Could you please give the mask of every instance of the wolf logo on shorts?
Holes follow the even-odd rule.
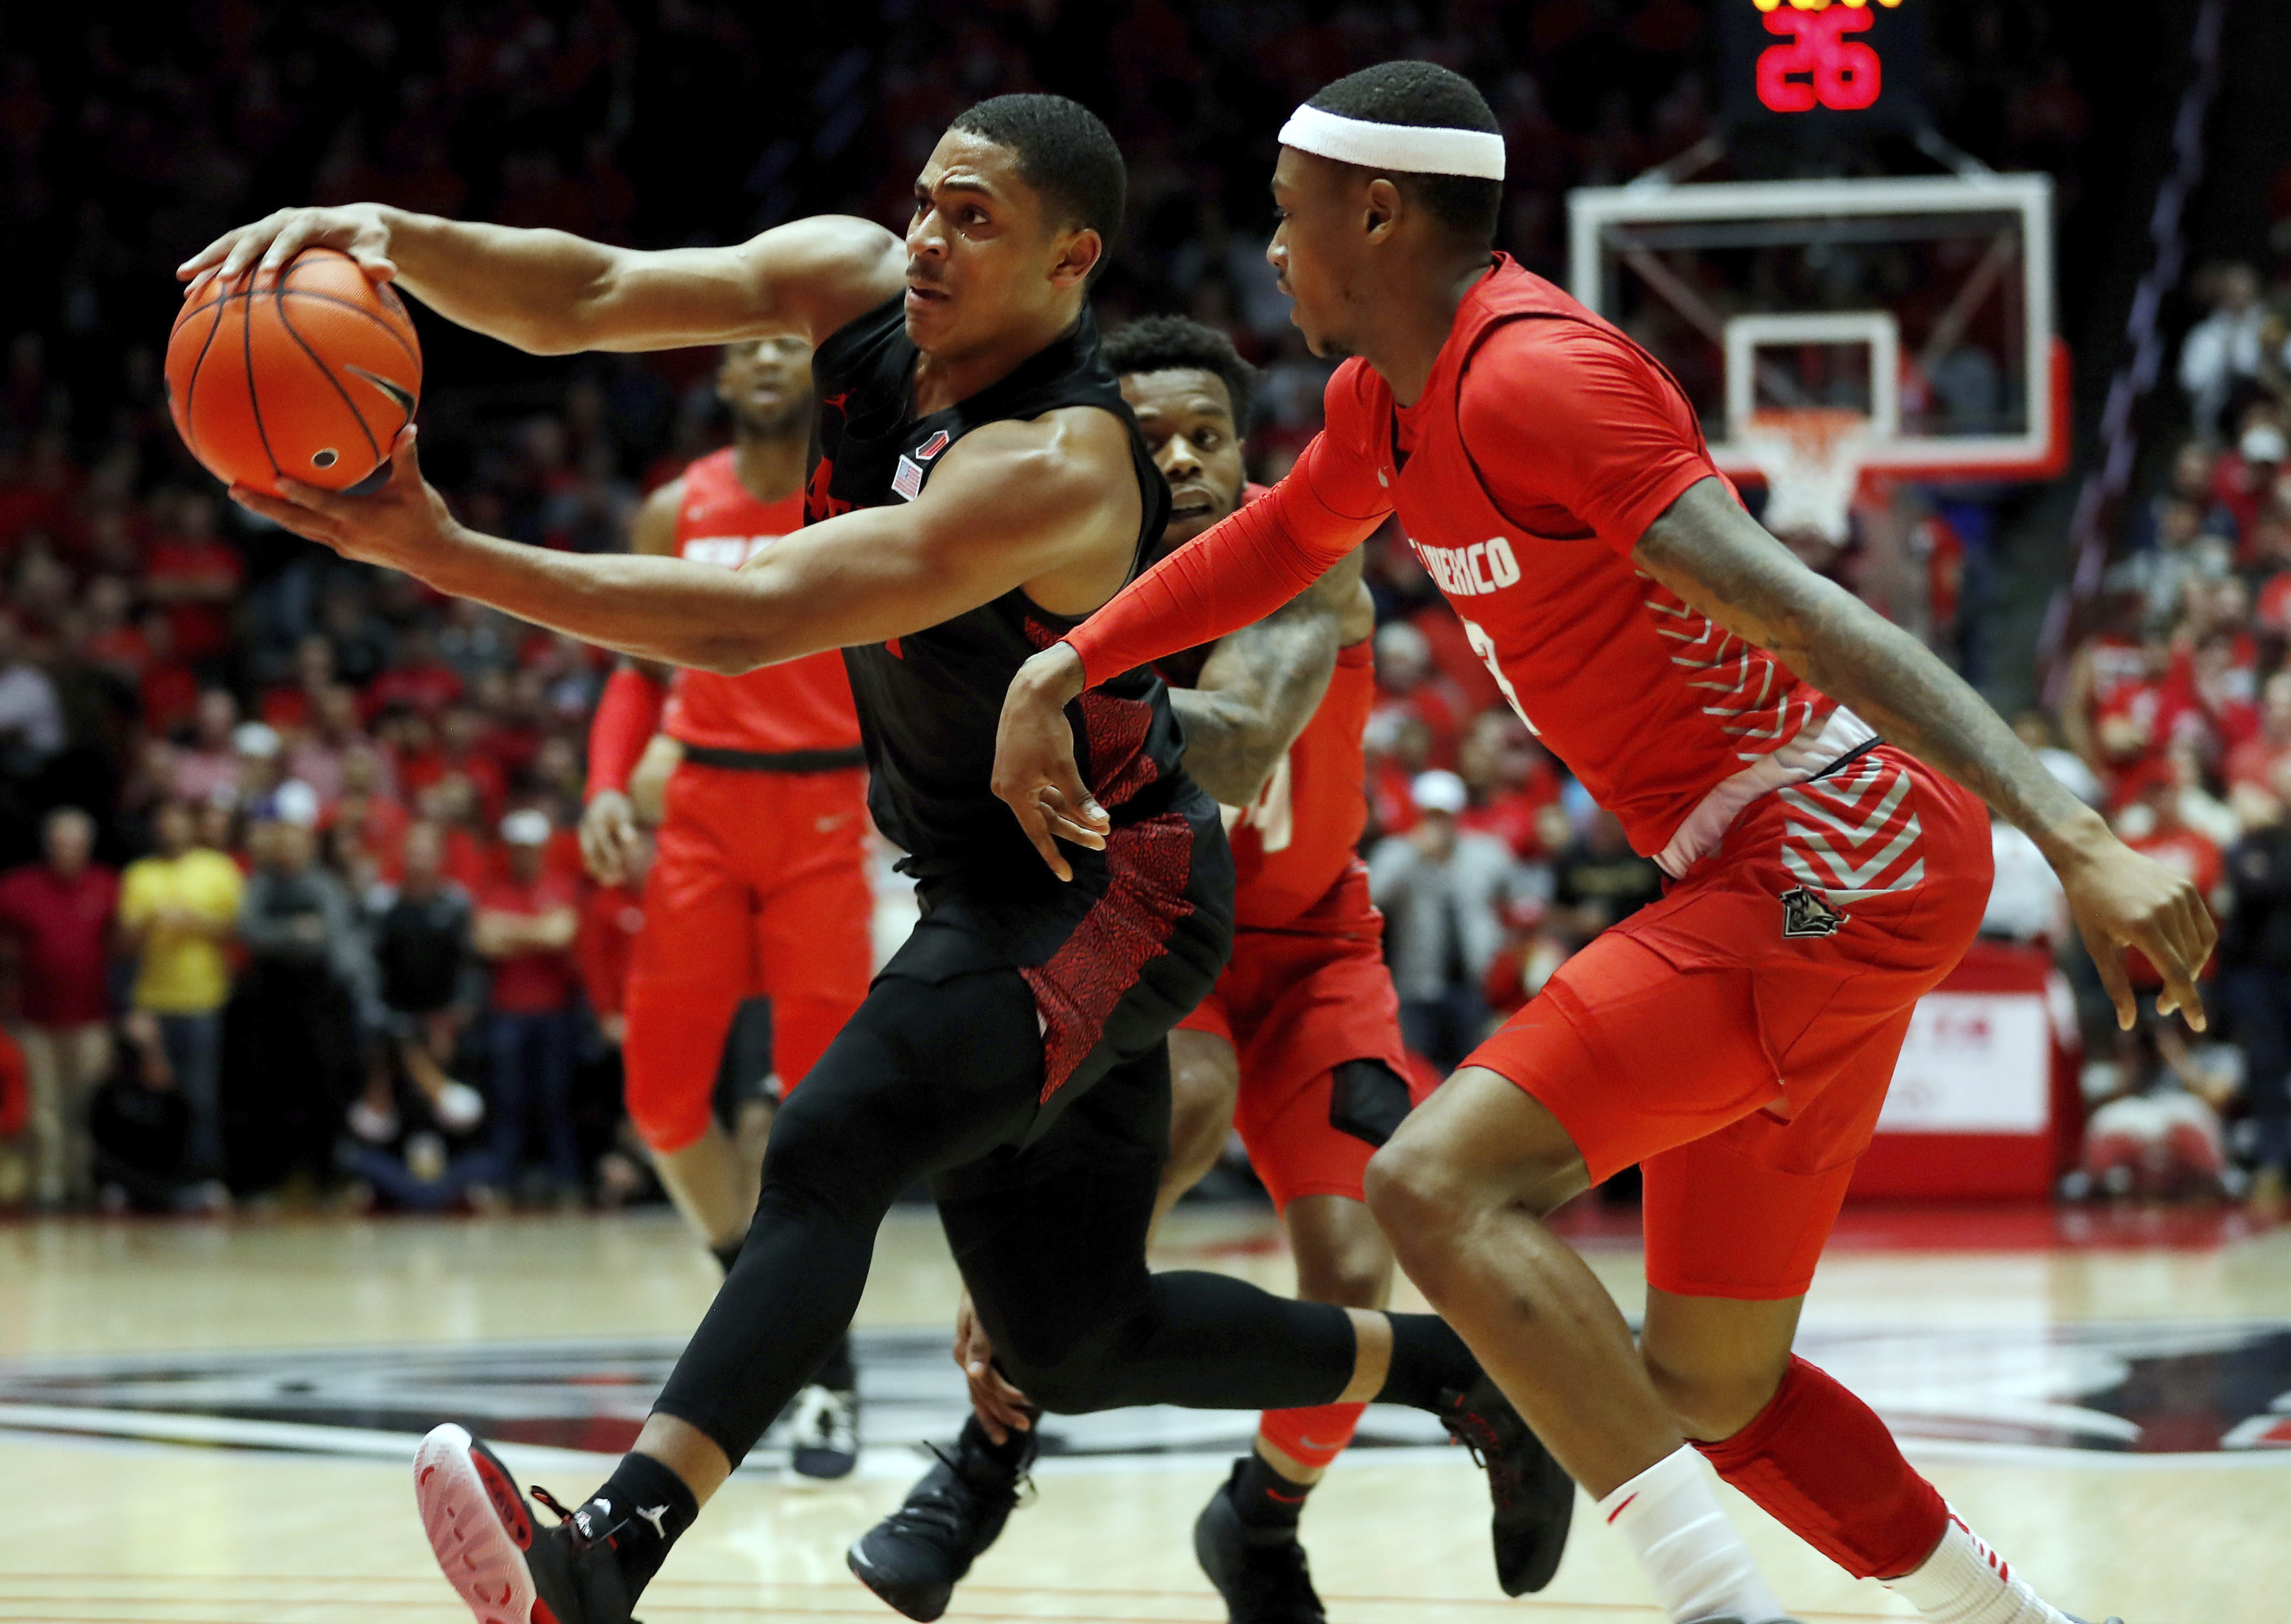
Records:
[[[1834,937],[1846,921],[1847,915],[1833,907],[1818,894],[1801,886],[1781,895],[1784,911],[1782,935],[1785,938]]]

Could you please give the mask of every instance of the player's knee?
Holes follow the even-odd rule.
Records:
[[[1303,1300],[1364,1308],[1381,1307],[1388,1297],[1394,1268],[1393,1251],[1364,1202],[1336,1194],[1307,1194],[1290,1202],[1285,1216],[1298,1273],[1298,1296]]]
[[[1124,1350],[1137,1339],[1131,1315],[1121,1315],[1088,1323],[1041,1324],[1025,1329],[1007,1328],[997,1347],[997,1362],[1009,1380],[1046,1412],[1072,1415],[1115,1407],[1128,1402],[1119,1389],[1119,1373],[1124,1363]]]
[[[1642,1357],[1652,1385],[1684,1436],[1700,1443],[1716,1443],[1732,1436],[1756,1419],[1773,1396],[1779,1379],[1774,1371],[1727,1364],[1714,1365],[1668,1355],[1659,1348],[1644,1347]]]
[[[1301,1300],[1355,1307],[1380,1307],[1388,1297],[1394,1265],[1391,1251],[1379,1242],[1376,1244],[1356,1243],[1330,1256],[1298,1258],[1298,1295]]]
[[[838,1216],[858,1216],[873,1208],[887,1207],[898,1192],[877,1189],[888,1160],[860,1124],[823,1089],[793,1093],[776,1113],[768,1138],[762,1171],[763,1203],[778,1211],[800,1207]]]
[[[1471,1192],[1437,1142],[1437,1135],[1411,1133],[1413,1117],[1370,1159],[1363,1176],[1363,1190],[1368,1207],[1403,1263],[1412,1264],[1443,1252],[1468,1216]]]

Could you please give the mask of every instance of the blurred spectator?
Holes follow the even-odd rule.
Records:
[[[2189,398],[2192,419],[2200,431],[2216,432],[2221,414],[2239,380],[2256,380],[2263,366],[2262,337],[2267,316],[2257,272],[2249,264],[2237,263],[2220,268],[2212,277],[2210,311],[2190,330],[2183,342],[2178,377]]]
[[[220,1179],[225,1169],[220,1099],[223,1010],[231,989],[225,948],[234,937],[245,886],[238,868],[225,854],[198,846],[193,809],[179,799],[161,803],[152,821],[156,852],[130,864],[122,878],[118,910],[121,941],[137,961],[130,1030],[142,1052],[144,1074],[178,1091],[189,1109],[182,1173],[194,1183]]]
[[[2244,1091],[2251,1128],[2256,1195],[2279,1201],[2291,1164],[2291,1094],[2287,1094],[2287,1076],[2291,1076],[2291,830],[2283,820],[2279,799],[2272,819],[2250,829],[2226,854],[2223,865],[2230,904],[2220,951],[2219,1000],[2231,1033],[2245,1057]],[[2291,792],[2291,764],[2273,781],[2281,792]]]
[[[24,1056],[35,1156],[35,1200],[45,1209],[84,1202],[92,1192],[92,1162],[88,1130],[88,1103],[113,1059],[109,980],[110,931],[118,897],[117,876],[92,861],[94,820],[76,807],[51,811],[43,825],[44,860],[0,874],[0,939],[13,949],[16,998],[13,1035]]]
[[[523,1173],[528,1138],[535,1126],[548,1157],[546,1177],[559,1201],[577,1197],[584,1182],[571,1112],[577,967],[573,951],[579,929],[578,896],[573,881],[545,868],[542,859],[552,831],[546,815],[527,808],[510,815],[501,826],[509,873],[481,890],[474,929],[475,950],[493,965],[489,1045],[493,1065],[493,1129],[488,1150],[497,1178],[513,1186]]]
[[[1653,861],[1633,852],[1620,821],[1610,812],[1599,808],[1594,811],[1581,832],[1552,859],[1550,925],[1569,938],[1569,952],[1579,950],[1595,936],[1661,896],[1662,872]]]
[[[2033,839],[1991,810],[1994,878],[1980,929],[1982,937],[1997,940],[2057,946],[2065,943],[2070,922],[2065,893],[2058,877]]]
[[[194,663],[211,661],[223,653],[230,633],[229,605],[239,595],[245,578],[245,561],[218,532],[215,499],[205,491],[181,490],[171,501],[156,506],[161,528],[147,554],[142,583],[145,599],[164,609],[175,656]]]
[[[2229,520],[2231,535],[2250,537],[2264,504],[2271,499],[2287,456],[2287,444],[2273,402],[2255,402],[2244,413],[2245,422],[2232,448],[2215,462],[2212,493]]]
[[[171,792],[190,802],[205,804],[224,792],[235,797],[239,790],[240,763],[232,742],[239,714],[237,700],[228,688],[209,687],[199,694],[192,720],[190,741],[173,755]]]
[[[2233,1091],[2233,1082],[2192,1053],[2175,1023],[2158,1018],[2147,1000],[2142,1016],[2133,1032],[2118,1033],[2116,1061],[2103,1072],[2110,1082],[2086,1123],[2080,1185],[2091,1194],[2118,1198],[2174,1199],[2223,1194],[2229,1175],[2218,1107]]]
[[[253,1179],[263,1186],[300,1172],[322,1186],[334,1181],[335,1141],[362,1077],[358,1008],[370,972],[350,899],[337,877],[316,863],[315,798],[305,789],[301,797],[280,792],[281,814],[255,824],[250,841],[256,863],[243,892],[238,933],[249,954],[242,989],[240,1078],[261,1093],[254,1113],[269,1138],[269,1154],[259,1158]]]
[[[1459,753],[1458,771],[1470,794],[1470,803],[1459,819],[1460,827],[1497,835],[1523,861],[1547,856],[1539,826],[1539,814],[1560,798],[1560,778],[1548,756],[1517,717],[1507,708],[1489,708],[1474,719]]]
[[[1373,717],[1418,720],[1428,734],[1427,760],[1431,766],[1443,769],[1453,767],[1464,728],[1473,713],[1468,698],[1435,666],[1429,640],[1419,629],[1407,622],[1394,621],[1379,628],[1374,642],[1378,695]]]
[[[454,1154],[454,1141],[466,1139],[484,1119],[485,1104],[478,1091],[446,1073],[483,1001],[482,971],[472,947],[472,907],[466,893],[445,875],[442,832],[432,824],[408,824],[402,843],[403,874],[396,887],[379,887],[367,904],[384,1037],[363,1096],[350,1112],[352,1169],[392,1205],[422,1210],[448,1204],[497,1178],[491,1156],[477,1153]]]
[[[2058,720],[2048,711],[2033,709],[2021,712],[2013,721],[2014,732],[2038,758],[2051,774],[2088,807],[2099,808],[2105,802],[2102,783],[2081,757],[2064,746]]]
[[[1436,769],[1419,775],[1411,791],[1419,820],[1408,833],[1388,836],[1376,846],[1369,863],[1372,897],[1387,918],[1387,952],[1400,999],[1403,1033],[1411,1049],[1446,1073],[1484,1037],[1488,1013],[1482,984],[1503,941],[1501,912],[1520,888],[1518,865],[1502,840],[1458,827],[1468,794],[1457,775]]]
[[[53,681],[43,669],[26,656],[20,631],[14,615],[0,610],[0,774],[28,778],[63,747],[67,737],[63,713]]]

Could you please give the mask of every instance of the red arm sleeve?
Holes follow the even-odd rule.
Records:
[[[1459,394],[1459,424],[1466,447],[1500,510],[1526,529],[1554,535],[1555,508],[1571,514],[1605,544],[1628,557],[1648,526],[1692,485],[1716,474],[1691,406],[1665,373],[1620,337],[1580,323],[1532,320],[1508,322],[1493,333],[1474,358]]]
[[[605,686],[592,723],[589,744],[589,771],[584,794],[590,799],[605,791],[624,792],[630,776],[658,728],[666,697],[663,686],[637,670],[623,664],[613,672]]]
[[[1170,654],[1209,642],[1274,613],[1317,579],[1375,530],[1391,511],[1371,469],[1324,432],[1307,446],[1289,475],[1262,498],[1245,505],[1137,578],[1065,639],[1081,658],[1087,684],[1094,685]]]

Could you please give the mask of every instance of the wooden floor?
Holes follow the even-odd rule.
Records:
[[[211,1226],[63,1223],[0,1227],[0,1620],[193,1624],[461,1624],[466,1618],[433,1570],[413,1512],[407,1467],[414,1432],[439,1414],[471,1414],[523,1475],[574,1500],[590,1491],[712,1291],[712,1267],[669,1218],[646,1217],[459,1222],[285,1220]],[[2279,1624],[2291,1615],[2291,1233],[2225,1218],[2105,1217],[2079,1226],[2036,1213],[1857,1218],[1840,1238],[1813,1292],[1803,1347],[1878,1404],[1957,1509],[2062,1606],[2140,1624]],[[918,1468],[917,1439],[952,1433],[961,1391],[943,1344],[955,1281],[929,1216],[901,1211],[888,1229],[860,1318],[869,1450],[856,1478],[824,1491],[784,1485],[770,1447],[723,1491],[642,1604],[652,1623],[893,1617],[845,1574],[843,1547],[896,1499]],[[1224,1615],[1190,1557],[1188,1528],[1250,1422],[1155,1411],[1091,1419],[1063,1428],[1029,1505],[960,1592],[950,1620],[1218,1620]],[[1434,1448],[1419,1417],[1379,1411],[1310,1507],[1305,1532],[1320,1586],[1338,1624],[1454,1624],[1512,1616],[1547,1624],[1658,1624],[1643,1583],[1612,1535],[1586,1518],[1550,1590],[1507,1602],[1492,1582],[1481,1479],[1459,1451]],[[1728,1502],[1783,1597],[1807,1620],[1909,1616],[1878,1587],[1852,1582],[1730,1492]],[[1225,1268],[1284,1289],[1289,1266],[1264,1215],[1181,1210],[1167,1233],[1162,1265]],[[1637,1306],[1636,1252],[1626,1235],[1592,1234],[1584,1245],[1627,1310]]]

